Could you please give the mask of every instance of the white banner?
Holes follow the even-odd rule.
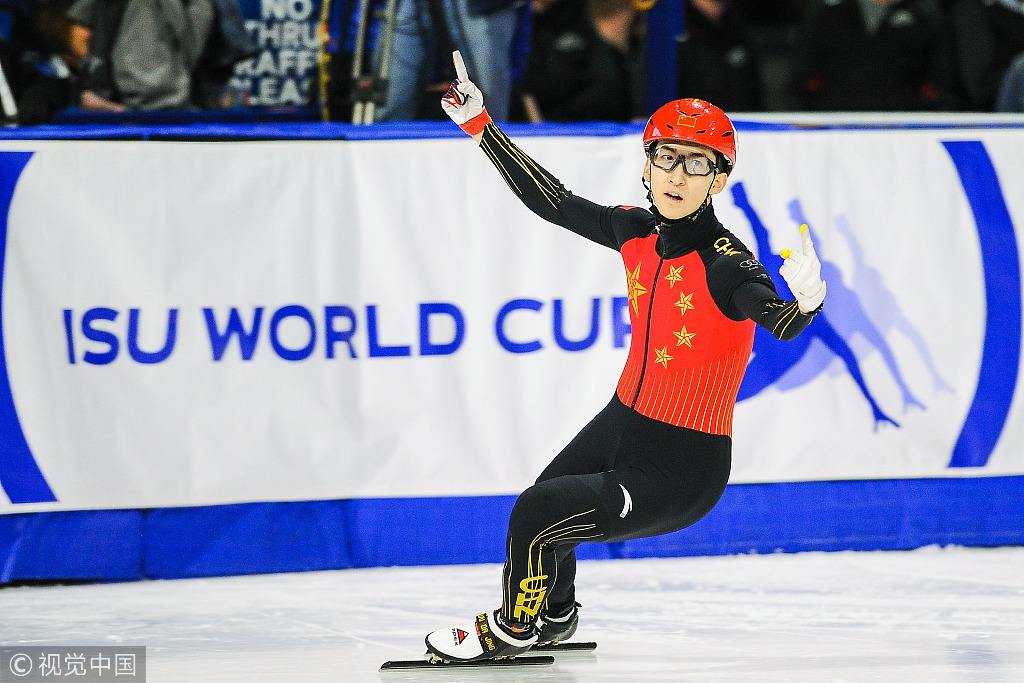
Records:
[[[519,492],[611,397],[629,343],[623,268],[618,254],[540,220],[522,206],[471,141],[442,139],[359,142],[164,143],[2,142],[0,162],[9,205],[3,266],[2,339],[9,398],[0,397],[0,512],[368,497],[503,494]],[[824,314],[799,339],[785,344],[760,333],[736,414],[732,482],[750,482],[1024,474],[1024,412],[1017,392],[1020,355],[1020,245],[1013,225],[1023,223],[1024,141],[1021,130],[741,132],[738,170],[715,204],[718,215],[774,271],[773,253],[798,243],[797,225],[810,223],[830,289]],[[522,138],[520,145],[576,193],[602,203],[644,205],[638,138]]]

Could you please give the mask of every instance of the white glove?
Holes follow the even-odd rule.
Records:
[[[453,54],[457,77],[441,100],[441,105],[447,115],[467,133],[472,136],[481,133],[487,124],[492,121],[483,103],[483,96],[479,89],[469,78],[460,52],[456,50]]]
[[[788,249],[783,249],[780,254],[785,260],[779,271],[795,296],[800,310],[804,313],[809,313],[817,309],[822,303],[826,293],[826,283],[820,278],[820,262],[816,254],[811,239],[808,226],[805,224],[800,227],[802,242],[801,252],[794,252]]]

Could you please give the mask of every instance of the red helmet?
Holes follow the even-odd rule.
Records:
[[[725,157],[727,166],[726,172],[730,172],[736,163],[736,135],[734,126],[728,116],[717,106],[700,99],[687,98],[672,101],[659,108],[649,119],[644,130],[643,141],[645,152],[649,152],[653,143],[659,140],[676,140],[690,142],[705,146],[720,153]]]

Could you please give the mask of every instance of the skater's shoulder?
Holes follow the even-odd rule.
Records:
[[[623,237],[627,239],[634,237],[648,235],[654,231],[657,221],[653,213],[646,208],[630,205],[617,205],[612,212],[614,226],[620,237],[620,244]]]
[[[656,221],[654,214],[649,209],[633,205],[622,204],[614,207],[616,214],[624,220],[628,220],[633,222],[654,225]]]
[[[739,256],[747,258],[754,256],[752,250],[734,233],[720,224],[720,229],[712,245],[714,253],[720,257],[733,259]]]
[[[752,252],[739,237],[725,227],[719,222],[715,221],[714,225],[708,230],[702,238],[702,243],[698,250],[706,266],[716,265],[723,266],[730,264],[736,264],[753,256]]]
[[[738,236],[722,226],[716,233],[710,244],[701,250],[701,255],[708,269],[709,276],[723,284],[730,289],[747,280],[760,279],[770,283],[770,278],[764,266]]]

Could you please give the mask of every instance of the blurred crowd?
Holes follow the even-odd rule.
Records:
[[[660,68],[648,58],[648,52],[673,56],[678,96],[706,98],[729,111],[1024,111],[1024,0],[685,0],[674,46],[648,45],[649,19],[658,0],[397,0],[395,15],[389,22],[386,0],[373,1],[364,43],[352,38],[359,30],[359,0],[323,0],[324,88],[310,88],[311,106],[328,105],[332,119],[350,119],[352,98],[376,92],[378,121],[440,117],[437,101],[451,77],[450,51],[459,48],[495,119],[529,121],[633,120],[646,118],[648,69]],[[237,0],[0,0],[0,104],[7,123],[45,123],[66,109],[102,112],[221,108],[231,104],[227,86],[237,65],[259,53]],[[365,43],[367,82],[352,77],[353,51]],[[387,79],[373,79],[382,64]]]
[[[68,108],[105,112],[217,107],[236,64],[257,54],[247,33],[237,0],[0,0],[0,65],[10,98],[2,98],[4,119],[23,124],[42,124]]]

